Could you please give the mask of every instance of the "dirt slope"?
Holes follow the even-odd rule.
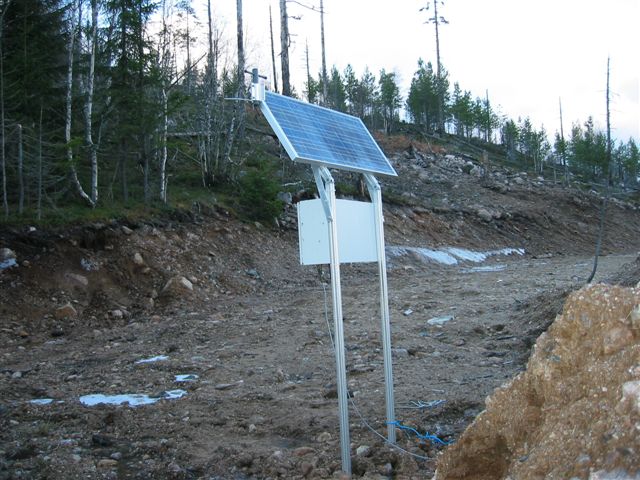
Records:
[[[526,371],[488,397],[485,411],[479,415],[456,443],[439,458],[437,479],[471,479],[604,478],[640,478],[640,363],[640,288],[626,288],[597,285],[584,288],[571,295],[564,308],[563,313],[537,341]]]

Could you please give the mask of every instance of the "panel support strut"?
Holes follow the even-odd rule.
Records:
[[[335,182],[328,169],[324,166],[317,166],[312,166],[318,190],[323,203],[328,226],[330,262],[333,307],[336,372],[339,408],[342,471],[351,475],[350,441],[348,411],[348,397],[346,375],[346,369],[341,291],[339,254],[338,249],[338,236],[337,232]]]
[[[380,288],[380,306],[384,367],[387,428],[387,441],[392,444],[396,443],[394,391],[392,363],[390,318],[388,300],[386,264],[381,187],[378,182],[371,173],[363,174],[372,202],[372,206],[375,210],[374,215],[376,241],[378,260]]]

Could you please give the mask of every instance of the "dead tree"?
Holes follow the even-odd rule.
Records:
[[[276,68],[275,55],[274,43],[273,28],[272,18],[271,5],[269,7],[269,26],[270,30],[271,52],[272,65],[273,79],[273,87],[275,92],[278,93],[277,72]]]
[[[281,37],[281,57],[282,79],[282,94],[286,96],[291,96],[289,61],[289,49],[290,41],[288,25],[288,19],[286,5],[286,0],[280,0]]]
[[[597,269],[599,256],[601,252],[601,248],[604,229],[604,224],[607,208],[611,193],[612,169],[611,154],[610,109],[610,60],[609,56],[607,60],[606,101],[606,123],[607,135],[606,158],[606,192],[601,205],[597,238],[593,269],[587,281],[587,284],[591,283],[595,276]]]

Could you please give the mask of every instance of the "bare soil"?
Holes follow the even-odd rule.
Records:
[[[15,250],[19,266],[0,271],[0,479],[27,478],[208,478],[331,478],[340,475],[340,455],[334,360],[330,335],[331,301],[327,270],[299,266],[296,231],[240,222],[223,210],[200,211],[181,218],[124,226],[116,222],[54,232],[0,227],[0,246]],[[400,178],[382,182],[388,196],[385,214],[387,245],[434,248],[453,245],[483,252],[506,247],[525,249],[525,255],[495,256],[480,265],[468,261],[446,267],[415,256],[391,257],[388,268],[397,419],[404,425],[453,443],[484,408],[484,398],[524,369],[534,343],[561,310],[567,294],[583,285],[590,271],[600,197],[497,167],[484,174],[480,165],[458,157],[430,154],[424,145],[387,145]],[[342,280],[349,389],[353,398],[350,414],[354,478],[430,478],[443,447],[437,441],[425,442],[409,431],[399,432],[398,449],[386,445],[371,429],[383,434],[386,429],[376,267],[368,264],[342,266]],[[633,264],[640,246],[640,214],[634,205],[611,201],[596,282],[614,277],[632,282],[638,273]],[[85,406],[78,400],[85,394],[146,394],[157,398],[181,388],[185,396],[138,407],[105,405]],[[171,278],[191,281],[194,290],[164,287]],[[63,316],[57,309],[69,302],[78,314]],[[452,316],[440,326],[427,323],[430,318]],[[175,375],[194,375],[193,381],[177,384]],[[145,363],[135,362],[161,355],[167,359]],[[48,405],[29,403],[35,399],[53,399]]]

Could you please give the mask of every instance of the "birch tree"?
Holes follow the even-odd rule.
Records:
[[[96,205],[85,191],[80,182],[74,161],[73,148],[71,134],[72,125],[73,85],[74,46],[78,31],[78,25],[80,25],[80,19],[76,22],[76,15],[80,16],[81,10],[79,0],[72,0],[69,18],[68,22],[69,26],[68,43],[68,63],[66,85],[66,97],[65,128],[66,158],[70,170],[71,180],[79,196],[92,207]]]

